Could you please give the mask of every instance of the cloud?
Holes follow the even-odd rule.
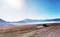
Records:
[[[3,5],[11,7],[11,8],[22,9],[24,5],[24,1],[22,0],[4,0],[4,3],[2,0],[3,4]]]
[[[23,11],[25,3],[24,0],[1,0],[0,3],[1,7],[0,5],[0,18],[1,18],[7,21],[16,21],[20,19],[21,21],[23,17],[23,13],[24,9]]]
[[[0,0],[0,4],[1,6],[0,6],[0,18],[1,18],[7,21],[19,21],[19,20],[23,20],[23,19],[29,18],[29,19],[42,19],[42,18],[47,18],[48,17],[46,11],[45,12],[43,8],[41,8],[42,7],[34,3],[34,5],[31,2],[30,3],[25,3],[26,0],[24,1],[24,0]],[[38,6],[39,6],[39,7]],[[39,9],[38,9],[39,8]]]

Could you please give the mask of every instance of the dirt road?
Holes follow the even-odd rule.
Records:
[[[32,37],[60,37],[60,25],[58,26],[54,26],[48,27],[41,29],[37,30],[36,34]]]

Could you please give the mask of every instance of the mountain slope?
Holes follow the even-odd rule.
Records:
[[[0,26],[7,26],[11,25],[11,24],[1,19],[0,20]]]
[[[19,25],[22,24],[33,23],[37,23],[41,22],[39,23],[44,22],[59,22],[60,20],[60,18],[55,18],[57,19],[51,19],[39,20],[29,19],[25,19],[21,21],[14,22],[10,22],[11,24],[15,24]]]

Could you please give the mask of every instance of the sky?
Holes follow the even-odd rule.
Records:
[[[17,21],[25,19],[47,19],[60,18],[60,0],[0,0],[0,19],[4,19],[3,20],[12,22],[13,21]]]

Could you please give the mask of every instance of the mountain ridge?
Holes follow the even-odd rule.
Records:
[[[0,19],[0,26],[6,26],[7,24],[7,26],[15,24],[17,25],[18,24],[22,24],[31,23],[42,22],[56,22],[60,21],[60,18],[55,18],[57,19],[49,19],[39,20],[29,19],[25,19],[20,21],[14,22],[8,22],[4,20]]]
[[[0,26],[10,26],[11,24],[4,20],[0,19]]]

